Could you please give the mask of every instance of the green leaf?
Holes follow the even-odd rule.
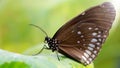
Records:
[[[85,66],[70,59],[62,55],[59,55],[60,61],[58,61],[56,54],[57,53],[53,53],[47,50],[45,50],[40,54],[35,56],[29,55],[25,55],[9,52],[4,50],[0,50],[0,68],[94,68],[93,64],[91,64],[87,66]],[[29,50],[25,53],[27,53],[28,51],[30,52],[34,51],[34,48],[33,48]]]
[[[29,68],[31,67],[27,64],[23,62],[19,62],[14,61],[10,62],[6,62],[0,65],[0,68],[20,68],[18,67],[25,68]]]

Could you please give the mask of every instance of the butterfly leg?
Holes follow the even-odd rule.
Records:
[[[58,54],[58,48],[55,49],[57,49],[56,54],[59,61],[60,61],[60,58]]]
[[[49,49],[45,44],[42,49],[37,53],[32,56],[34,56],[39,54],[45,49]]]

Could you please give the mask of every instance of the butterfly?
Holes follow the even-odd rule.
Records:
[[[103,4],[93,7],[85,11],[71,20],[69,21],[60,28],[55,34],[52,38],[48,37],[47,33],[43,30],[40,28],[45,34],[46,34],[45,41],[48,45],[48,49],[51,49],[53,53],[55,51],[56,51],[74,60],[83,64],[83,65],[87,65],[91,63],[97,56],[99,52],[101,49],[102,45],[105,41],[109,34],[109,31],[115,18],[116,14],[115,8],[114,7],[112,3],[108,2],[104,2]],[[40,27],[36,26],[37,27],[39,28]]]

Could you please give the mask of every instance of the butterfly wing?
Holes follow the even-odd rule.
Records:
[[[115,18],[116,13],[115,12],[114,6],[110,3],[108,2],[106,2],[100,5],[87,10],[70,21],[68,22],[59,29],[53,37],[53,39],[56,39],[60,41],[59,48],[59,52],[65,55],[67,55],[72,58],[84,64],[85,65],[89,64],[94,60],[98,53],[101,47],[101,46],[104,42],[109,33],[109,29],[110,29]]]

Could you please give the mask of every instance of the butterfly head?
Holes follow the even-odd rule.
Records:
[[[55,39],[53,39],[49,37],[45,37],[45,43],[47,43],[50,50],[51,49],[53,53],[56,49],[57,51],[58,45],[58,41]]]
[[[47,43],[52,39],[48,37],[45,37],[45,38],[44,42]]]

